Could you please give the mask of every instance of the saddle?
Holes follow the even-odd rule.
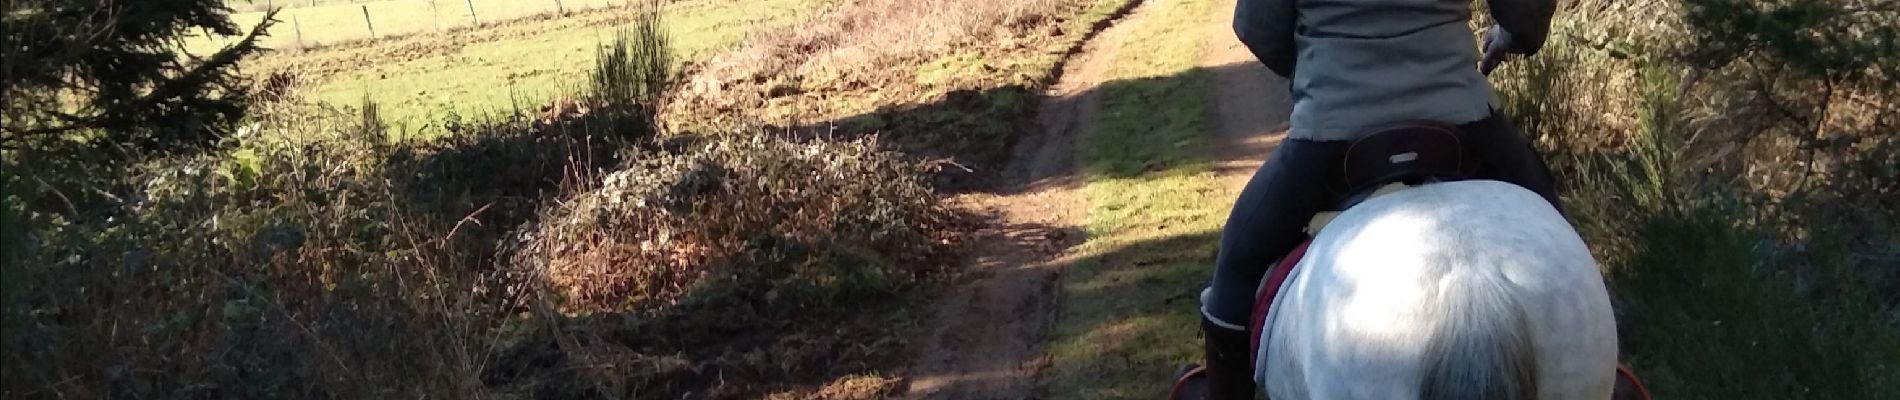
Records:
[[[1325,173],[1323,184],[1329,192],[1342,201],[1330,211],[1319,212],[1305,229],[1313,236],[1343,210],[1371,198],[1423,184],[1460,180],[1474,176],[1480,170],[1480,158],[1455,127],[1433,123],[1410,123],[1381,129],[1350,144],[1346,152]]]
[[[1467,147],[1457,129],[1448,125],[1429,123],[1410,123],[1381,129],[1352,142],[1345,153],[1326,174],[1326,186],[1346,200],[1337,208],[1343,210],[1372,197],[1423,184],[1464,179],[1476,173],[1479,159]],[[1249,325],[1250,354],[1259,354],[1260,337],[1268,310],[1280,289],[1308,248],[1308,241],[1302,243],[1273,265],[1258,289],[1254,315]],[[1309,234],[1315,234],[1339,212],[1325,212],[1316,216],[1308,229]]]
[[[1325,174],[1325,184],[1329,190],[1345,200],[1338,208],[1342,210],[1368,198],[1379,188],[1393,184],[1415,186],[1429,183],[1459,180],[1474,176],[1479,170],[1479,157],[1456,127],[1437,123],[1406,123],[1376,130],[1372,133],[1352,142],[1346,151]]]

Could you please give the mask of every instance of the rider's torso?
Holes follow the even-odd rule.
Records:
[[[1475,34],[1468,25],[1470,2],[1454,0],[1297,0],[1298,19],[1294,40],[1299,55],[1291,87],[1293,104],[1289,136],[1313,140],[1351,140],[1375,127],[1410,120],[1427,120],[1450,124],[1468,123],[1487,117],[1496,101],[1489,84],[1475,66],[1479,56]]]

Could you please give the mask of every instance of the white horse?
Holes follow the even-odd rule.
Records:
[[[1571,225],[1546,200],[1520,186],[1494,181],[1473,180],[1430,184],[1374,197],[1340,213],[1315,235],[1306,252],[1276,293],[1261,323],[1254,379],[1274,399],[1609,399],[1616,381],[1618,346],[1610,301],[1595,260]]]

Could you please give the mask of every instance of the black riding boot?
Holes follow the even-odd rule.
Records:
[[[1207,380],[1208,400],[1254,400],[1255,384],[1253,380],[1253,358],[1250,353],[1248,333],[1245,329],[1235,330],[1220,326],[1203,317],[1202,324],[1204,334],[1205,364]]]

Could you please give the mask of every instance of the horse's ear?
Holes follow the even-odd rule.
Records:
[[[1612,395],[1612,400],[1652,400],[1650,395],[1642,384],[1631,371],[1627,366],[1619,363],[1616,369],[1616,380]]]

